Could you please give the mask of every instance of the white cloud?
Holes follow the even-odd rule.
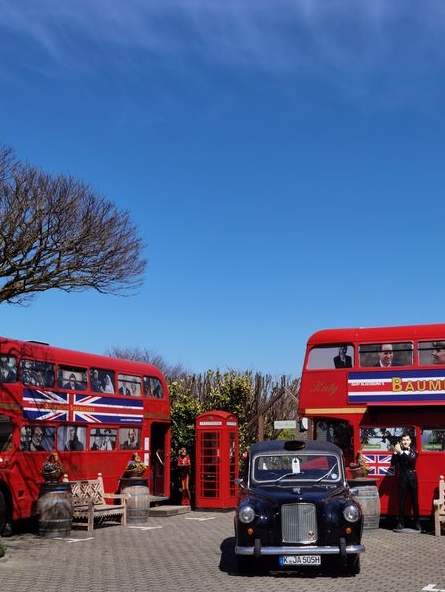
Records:
[[[178,72],[203,64],[232,69],[243,69],[275,76],[309,77],[354,92],[360,92],[362,87],[397,85],[405,86],[411,78],[424,80],[428,73],[444,67],[444,50],[445,9],[442,0],[425,0],[420,3],[408,0],[374,0],[370,1],[347,0],[192,0],[74,0],[70,3],[53,0],[0,0],[0,50],[11,57],[0,68],[23,68],[56,76],[62,71],[90,75],[98,68],[123,71],[128,75],[150,65]]]

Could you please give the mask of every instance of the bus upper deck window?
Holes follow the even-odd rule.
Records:
[[[143,377],[144,387],[144,395],[148,397],[160,399],[164,398],[163,392],[162,385],[158,378],[154,377],[149,377],[145,376]]]
[[[87,380],[87,374],[85,369],[76,367],[61,366],[59,369],[59,386],[65,389],[78,391],[79,390],[86,390]]]
[[[26,359],[21,360],[21,380],[23,384],[42,387],[54,387],[55,375],[54,364],[46,362],[41,362],[36,360]]]
[[[363,367],[375,367],[388,368],[394,366],[404,366],[413,364],[413,344],[409,342],[400,343],[396,343],[384,342],[386,343],[363,344],[359,345],[360,364]]]
[[[118,389],[119,394],[134,396],[141,396],[141,386],[140,379],[136,376],[125,374],[118,374],[118,379],[119,391]]]
[[[319,369],[342,368],[352,368],[354,359],[353,345],[349,344],[339,344],[334,346],[319,346],[312,348],[309,354],[307,364],[307,369]]]
[[[0,358],[0,382],[5,383],[16,382],[17,378],[17,373],[16,360],[14,356],[5,356],[1,355]]]
[[[419,343],[419,347],[418,351],[419,355],[419,363],[422,365],[445,365],[445,338],[442,340],[423,342]]]

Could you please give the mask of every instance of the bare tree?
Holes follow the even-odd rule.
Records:
[[[142,362],[151,364],[157,366],[166,377],[168,382],[178,380],[185,379],[190,373],[182,364],[178,363],[172,365],[165,361],[163,357],[147,349],[142,350],[139,348],[125,348],[116,346],[111,348],[110,348],[107,354],[113,357]]]
[[[18,162],[9,148],[0,147],[0,303],[22,304],[31,299],[39,292],[55,288],[68,292],[81,291],[91,288],[99,292],[124,295],[140,287],[147,262],[142,256],[143,245],[136,227],[131,221],[127,211],[120,211],[111,202],[71,176],[49,175],[32,166]]]

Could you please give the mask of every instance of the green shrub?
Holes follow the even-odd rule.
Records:
[[[4,556],[6,552],[6,548],[4,544],[0,541],[0,558]]]

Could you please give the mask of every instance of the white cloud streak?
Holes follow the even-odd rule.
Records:
[[[371,79],[390,80],[401,83],[413,77],[424,79],[427,74],[444,68],[445,3],[441,0],[424,0],[420,3],[409,0],[226,0],[75,0],[69,3],[58,0],[0,0],[0,50],[11,57],[0,65],[0,72],[18,67],[55,77],[62,69],[81,75],[90,75],[100,67],[124,72],[128,75],[150,65],[180,72],[200,65],[258,72],[273,76],[307,76],[345,88],[360,87],[363,81]]]

